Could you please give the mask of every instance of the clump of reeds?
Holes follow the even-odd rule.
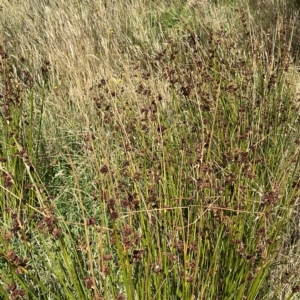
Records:
[[[208,22],[219,7],[207,4],[207,12],[175,2],[170,6],[163,3],[145,4],[138,0],[132,7],[126,2],[113,8],[92,1],[88,4],[72,1],[68,4],[59,1],[54,5],[29,1],[28,4],[4,7],[16,20],[14,28],[9,19],[1,23],[1,31],[8,34],[9,30],[16,33],[0,44],[1,136],[0,151],[2,176],[0,180],[2,230],[0,240],[0,294],[5,299],[265,299],[272,296],[290,299],[299,291],[299,284],[293,276],[285,275],[288,262],[280,259],[279,251],[289,252],[299,242],[291,226],[298,204],[299,190],[299,137],[298,110],[290,71],[293,64],[290,43],[292,37],[280,17],[271,35],[253,22],[249,10],[239,4],[235,10],[228,7],[219,22]],[[288,283],[274,289],[275,271]],[[29,14],[23,27],[16,8]],[[29,28],[31,40],[25,38],[20,32]],[[20,54],[13,49],[18,42],[21,47]],[[106,21],[100,22],[101,12]],[[25,47],[33,51],[26,54]]]

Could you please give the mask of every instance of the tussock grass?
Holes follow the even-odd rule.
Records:
[[[299,263],[298,201],[299,197],[299,125],[297,53],[297,15],[279,3],[270,23],[253,10],[258,3],[226,3],[167,1],[110,1],[31,1],[2,1],[0,55],[1,134],[0,145],[1,166],[0,190],[1,204],[0,271],[0,294],[3,299],[291,299],[299,293],[299,279],[296,274]]]

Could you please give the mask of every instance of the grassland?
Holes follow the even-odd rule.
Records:
[[[300,265],[299,189],[300,185],[299,51],[300,27],[298,1],[209,1],[125,0],[121,1],[41,0],[12,1],[0,0],[0,224],[0,299],[77,299],[206,300],[299,299],[300,285],[299,269]]]

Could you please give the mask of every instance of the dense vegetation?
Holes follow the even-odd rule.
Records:
[[[296,299],[300,291],[299,189],[300,183],[299,73],[297,69],[300,34],[298,1],[217,1],[125,0],[121,1],[41,0],[12,1],[0,0],[0,172],[0,299],[7,299],[202,299],[218,300],[229,299]]]

